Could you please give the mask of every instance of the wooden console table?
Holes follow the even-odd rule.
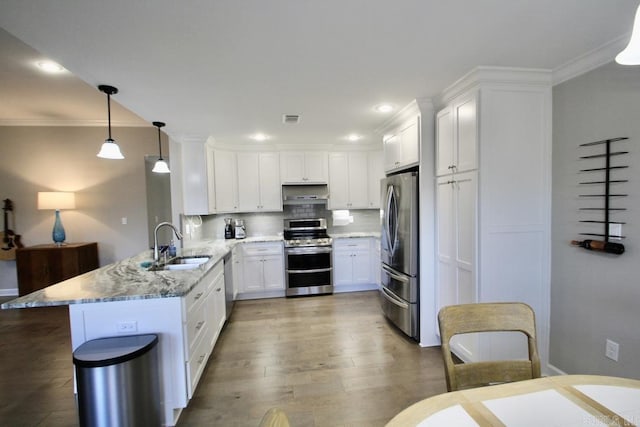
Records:
[[[19,295],[22,296],[51,285],[95,269],[99,267],[97,242],[89,243],[69,243],[59,247],[54,244],[45,244],[22,248],[16,250],[16,257]]]

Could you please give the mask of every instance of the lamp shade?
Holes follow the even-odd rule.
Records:
[[[125,159],[121,152],[119,147],[115,141],[107,139],[102,145],[100,152],[97,155],[97,157],[108,159]]]
[[[166,161],[165,161],[161,159],[157,160],[152,170],[152,172],[157,173],[170,173],[170,170]]]
[[[40,210],[52,210],[71,209],[75,209],[75,193],[71,192],[38,192],[37,208]]]
[[[622,65],[640,65],[640,5],[636,12],[631,38],[626,48],[615,57],[616,62]]]

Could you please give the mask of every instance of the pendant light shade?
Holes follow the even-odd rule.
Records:
[[[117,93],[118,89],[114,87],[106,85],[101,85],[97,88],[102,92],[107,94],[108,118],[108,137],[103,144],[100,151],[97,155],[97,157],[108,159],[124,159],[119,147],[116,142],[112,139],[111,134],[111,125],[110,102],[110,96]]]
[[[640,65],[640,5],[636,12],[631,38],[626,48],[615,57],[616,62],[622,65]]]
[[[162,122],[153,122],[153,125],[158,128],[158,134],[159,154],[159,158],[156,162],[151,172],[158,173],[170,173],[168,165],[164,160],[162,156],[161,137],[161,133],[160,129],[166,125]]]

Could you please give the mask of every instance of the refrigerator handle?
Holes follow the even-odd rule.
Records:
[[[385,298],[386,299],[393,304],[403,309],[407,309],[409,308],[409,304],[408,304],[403,301],[399,299],[384,287],[381,287],[382,294]]]
[[[395,190],[392,184],[387,187],[386,208],[387,215],[386,216],[386,220],[385,229],[387,240],[391,254],[395,253],[395,241],[397,230],[397,214],[394,201],[395,197]]]
[[[386,266],[383,263],[382,267],[386,274],[390,277],[398,281],[406,283],[410,280],[408,277],[401,276],[397,274],[396,274]]]

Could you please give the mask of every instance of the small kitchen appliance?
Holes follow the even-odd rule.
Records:
[[[228,218],[224,218],[225,223],[224,234],[225,239],[231,239],[235,238],[235,228],[233,222],[233,218],[229,217]]]
[[[244,222],[244,220],[235,220],[235,238],[238,239],[244,239],[246,236],[246,230]]]

